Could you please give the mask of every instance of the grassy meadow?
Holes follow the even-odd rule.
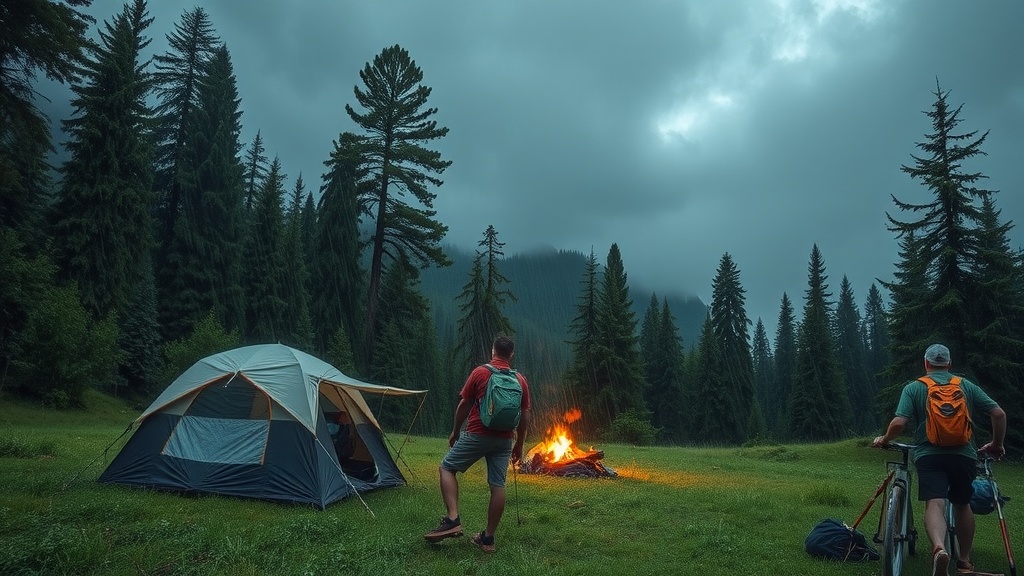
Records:
[[[141,409],[90,393],[87,411],[48,411],[7,398],[0,399],[0,575],[316,575],[325,574],[511,575],[690,574],[713,575],[880,575],[881,562],[843,564],[810,558],[803,550],[803,539],[818,521],[829,516],[853,524],[884,477],[884,461],[897,453],[868,449],[866,439],[816,445],[781,445],[721,448],[678,448],[599,445],[618,478],[574,479],[509,474],[507,513],[496,536],[497,553],[485,555],[468,538],[484,524],[487,494],[483,462],[461,477],[461,513],[466,536],[434,545],[423,542],[422,534],[435,526],[444,511],[437,486],[437,465],[446,447],[446,439],[414,437],[404,447],[399,464],[410,485],[378,491],[342,501],[320,511],[311,508],[212,496],[190,497],[94,482],[124,441],[117,439]],[[1009,571],[996,515],[979,516],[975,560],[980,570]],[[1024,494],[1024,466],[1002,462],[995,467],[1004,495]],[[1024,554],[1024,496],[1005,507],[1012,544]],[[919,556],[910,558],[906,575],[930,575],[928,548],[921,523],[922,505],[914,502],[920,533]],[[880,505],[878,501],[858,528],[870,537],[875,533]],[[391,435],[391,444],[402,445],[402,436]]]

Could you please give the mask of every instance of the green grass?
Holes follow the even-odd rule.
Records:
[[[883,478],[887,453],[866,448],[866,439],[819,445],[772,445],[738,448],[674,448],[601,445],[606,463],[620,473],[612,479],[577,479],[519,475],[516,483],[510,475],[506,514],[497,535],[497,554],[485,555],[470,543],[468,535],[483,526],[487,496],[483,462],[461,477],[461,511],[467,537],[429,546],[421,537],[444,514],[435,475],[447,443],[444,439],[416,437],[406,446],[399,464],[410,485],[362,495],[372,514],[354,497],[324,510],[215,496],[193,497],[101,484],[94,482],[124,441],[114,442],[137,415],[138,409],[96,394],[88,396],[89,412],[52,412],[2,398],[0,408],[0,575],[223,575],[227,576],[331,574],[558,575],[630,574],[773,575],[880,575],[880,562],[843,564],[812,559],[803,551],[803,539],[818,521],[829,516],[853,523]],[[996,515],[979,516],[975,560],[981,569],[1008,570]],[[1000,462],[995,470],[1005,495],[1024,494],[1024,466]],[[1024,519],[1011,501],[1005,510],[1012,542],[1024,551]],[[926,545],[920,544],[921,555],[910,559],[905,574],[930,574]],[[878,502],[859,527],[871,538],[878,520]],[[920,528],[921,505],[914,502]]]

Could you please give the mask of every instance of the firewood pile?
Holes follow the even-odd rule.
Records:
[[[519,464],[519,471],[528,474],[541,474],[553,476],[590,478],[599,477],[614,477],[618,475],[615,470],[604,465],[602,461],[604,455],[604,451],[591,450],[579,456],[560,459],[556,461],[550,461],[550,455],[539,451],[533,452]]]

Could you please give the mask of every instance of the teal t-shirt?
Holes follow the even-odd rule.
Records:
[[[913,431],[915,449],[912,456],[915,461],[922,456],[937,454],[960,454],[977,459],[976,435],[972,435],[971,441],[966,446],[952,447],[939,447],[928,442],[926,430],[927,404],[927,385],[915,379],[904,386],[896,411],[896,416],[908,418],[906,431]],[[980,418],[986,418],[991,411],[999,405],[979,387],[962,376],[960,385],[965,395],[972,423],[978,423]],[[926,374],[940,385],[948,385],[954,375],[947,371],[933,371]]]

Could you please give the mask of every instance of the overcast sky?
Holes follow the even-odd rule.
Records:
[[[260,130],[269,156],[281,158],[289,191],[300,172],[309,190],[319,188],[324,161],[341,131],[358,131],[343,109],[346,103],[358,107],[353,94],[361,69],[386,47],[401,44],[422,70],[438,123],[451,129],[446,138],[428,144],[452,162],[436,195],[437,218],[450,228],[445,241],[473,251],[489,223],[494,225],[508,255],[543,246],[594,254],[603,263],[613,242],[619,245],[630,283],[665,293],[691,293],[710,303],[712,282],[723,254],[729,253],[738,267],[751,320],[763,319],[773,341],[782,293],[788,293],[800,317],[812,245],[820,247],[834,296],[847,275],[860,307],[876,278],[891,279],[898,245],[886,226],[886,212],[903,219],[891,200],[928,201],[924,187],[900,171],[931,129],[928,117],[938,80],[953,106],[962,105],[960,132],[990,130],[983,157],[963,167],[986,174],[1004,219],[1016,222],[1011,241],[1018,248],[1024,239],[1024,2],[929,0],[710,1],[706,0],[491,0],[485,1],[151,0],[150,52],[167,51],[166,35],[189,9],[201,5],[232,56],[241,101],[244,145]],[[124,2],[96,0],[89,12],[101,23],[120,11]]]

